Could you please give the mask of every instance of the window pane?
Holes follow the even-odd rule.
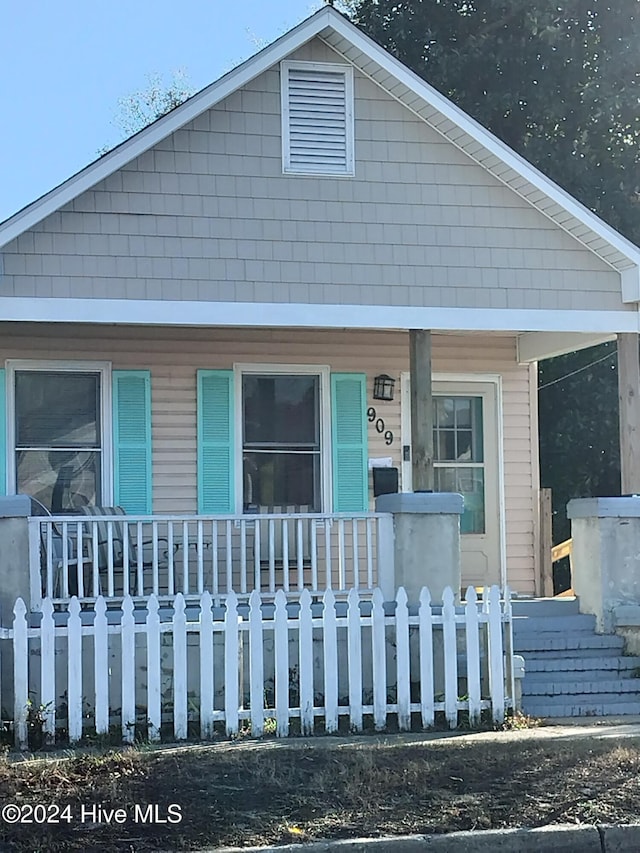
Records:
[[[435,461],[462,461],[483,462],[482,397],[435,397],[434,454]]]
[[[455,459],[463,461],[474,461],[472,451],[472,434],[471,430],[457,430],[456,443],[457,445]]]
[[[454,407],[454,400],[450,397],[443,397],[439,396],[435,398],[435,415],[434,422],[437,427],[454,427],[455,420]]]
[[[471,419],[471,399],[469,398],[460,397],[455,399],[456,426],[459,428],[470,428],[472,424]]]
[[[99,375],[67,372],[51,372],[19,371],[15,376],[16,442],[18,448],[39,447],[73,447],[100,448],[99,407]]]
[[[315,449],[319,448],[319,376],[270,375],[245,375],[243,381],[244,445],[256,445],[305,446]]]
[[[461,534],[473,533],[477,534],[485,532],[484,491],[484,471],[480,468],[469,468],[439,467],[434,470],[436,491],[455,492],[462,494],[464,498],[464,510],[461,520]]]
[[[318,453],[269,453],[245,451],[243,459],[244,509],[250,511],[259,507],[280,507],[293,506],[300,507],[302,511],[320,511],[319,481],[320,457]]]
[[[70,451],[18,450],[16,454],[17,491],[35,497],[54,513],[67,511],[76,507],[97,504],[97,497],[101,494],[100,477],[100,453],[92,451]]]

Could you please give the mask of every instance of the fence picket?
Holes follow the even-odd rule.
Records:
[[[93,639],[94,651],[95,720],[96,734],[107,734],[109,730],[109,673],[108,656],[109,648],[108,639],[107,608],[105,598],[99,595],[94,606],[94,635]]]
[[[442,621],[443,627],[443,641],[445,676],[445,717],[450,728],[454,728],[457,724],[458,679],[456,626],[455,615],[454,594],[451,587],[446,587],[443,593]]]
[[[126,596],[123,601],[121,607],[122,614],[121,619],[121,665],[122,697],[121,722],[122,738],[125,743],[133,743],[135,739],[136,710],[135,701],[135,678],[136,674],[135,659],[135,628],[134,605],[131,596]]]
[[[302,735],[312,734],[314,725],[314,677],[313,632],[311,602],[311,596],[308,590],[304,589],[300,596],[299,627],[299,687],[301,730]]]
[[[502,618],[500,602],[500,594],[498,586],[492,586],[489,592],[488,601],[488,637],[489,659],[489,685],[492,709],[493,722],[503,722],[505,709],[505,692],[503,658]]]
[[[486,704],[496,722],[503,719],[506,705],[513,702],[513,673],[510,637],[512,615],[508,590],[502,599],[498,587],[489,588],[480,600],[471,586],[465,594],[464,608],[456,608],[452,588],[444,590],[442,607],[433,612],[429,590],[421,590],[418,614],[410,615],[405,589],[397,590],[394,615],[386,616],[383,591],[361,593],[353,587],[348,593],[346,612],[331,589],[324,591],[322,615],[314,614],[310,590],[287,597],[282,589],[274,594],[275,607],[265,606],[257,589],[250,594],[248,618],[239,615],[237,595],[227,596],[224,620],[216,618],[211,593],[200,595],[198,616],[188,616],[182,592],[175,597],[172,621],[161,622],[158,598],[151,594],[145,612],[135,610],[131,596],[123,598],[119,623],[108,624],[106,599],[99,596],[84,626],[78,597],[70,599],[65,620],[56,618],[53,598],[42,599],[39,626],[29,627],[24,601],[15,602],[13,629],[0,629],[0,644],[12,640],[14,655],[14,727],[17,746],[25,748],[29,741],[28,714],[30,684],[35,687],[33,701],[44,714],[43,734],[52,742],[60,719],[61,692],[66,692],[67,722],[70,742],[77,742],[83,735],[83,702],[90,701],[98,734],[109,730],[112,696],[120,696],[122,737],[127,743],[134,740],[137,711],[148,720],[148,739],[159,740],[162,721],[162,634],[172,641],[173,731],[175,739],[187,738],[189,718],[188,667],[199,671],[199,681],[192,685],[203,740],[213,737],[215,720],[223,719],[228,735],[237,734],[241,718],[249,717],[253,736],[263,735],[266,715],[275,714],[277,736],[289,735],[292,718],[299,718],[303,735],[314,733],[317,695],[323,693],[325,732],[338,731],[340,716],[348,716],[351,730],[362,730],[364,712],[372,713],[375,730],[385,729],[389,713],[396,713],[400,731],[412,726],[411,677],[418,678],[421,721],[424,728],[433,725],[435,708],[443,709],[450,728],[456,725],[459,711],[468,709],[470,724],[476,725]],[[121,689],[112,689],[108,650],[112,634],[119,636]],[[434,657],[444,660],[444,703],[434,701]],[[83,697],[83,652],[94,669],[95,696]],[[56,683],[56,659],[60,648],[66,648],[66,684]],[[272,713],[265,705],[265,689],[273,675],[275,691]],[[224,687],[224,711],[214,709],[217,682]],[[459,698],[458,677],[466,675],[467,697]],[[349,705],[339,703],[339,687],[343,682]],[[241,711],[246,683],[249,695],[248,713]],[[481,689],[488,678],[490,700],[485,703]],[[315,667],[323,667],[322,687],[315,677]],[[394,644],[395,657],[387,655],[387,642]],[[197,633],[199,642],[189,647],[187,639]],[[292,644],[298,644],[295,660],[289,655]],[[244,648],[249,678],[245,680]],[[146,677],[146,692],[138,682]]]
[[[199,623],[200,629],[199,643],[200,647],[200,735],[202,739],[210,739],[214,733],[214,695],[215,675],[214,652],[214,639],[212,605],[213,601],[210,593],[206,591],[201,598]]]
[[[324,651],[324,691],[325,729],[327,733],[335,733],[338,729],[338,665],[337,642],[337,626],[335,606],[335,596],[331,589],[327,589],[323,597],[323,629]]]
[[[288,641],[287,606],[286,597],[283,591],[279,590],[276,594],[275,599],[274,630],[274,661],[276,733],[278,737],[286,737],[289,732],[289,654]]]
[[[261,737],[264,731],[264,697],[263,693],[264,687],[263,640],[261,602],[260,594],[254,590],[251,594],[249,601],[249,647],[250,709],[251,732],[254,737]]]
[[[53,744],[55,740],[55,718],[56,714],[55,701],[55,628],[53,616],[54,609],[51,599],[44,599],[42,606],[42,618],[40,626],[41,635],[41,689],[40,702],[44,717],[43,730],[46,744]]]
[[[377,731],[382,731],[386,726],[387,693],[386,674],[386,653],[385,618],[382,593],[379,588],[373,592],[372,606],[371,629],[372,648],[373,706],[374,726]]]
[[[18,598],[13,609],[14,616],[13,625],[14,693],[14,724],[15,740],[17,748],[23,750],[28,747],[28,732],[27,721],[29,696],[28,691],[28,666],[29,662],[28,649],[28,636],[26,616],[27,609],[23,600]]]
[[[239,622],[237,607],[237,596],[232,591],[226,599],[226,609],[224,623],[225,662],[224,667],[224,692],[226,733],[229,737],[237,735],[239,727],[239,638],[238,634]]]
[[[355,731],[361,731],[363,714],[362,707],[362,668],[361,639],[361,619],[358,594],[355,589],[351,589],[348,595],[347,626],[348,644],[349,707],[350,711],[350,728]]]
[[[433,629],[430,591],[423,586],[419,599],[419,636],[420,698],[422,725],[425,729],[433,725],[435,717],[434,704],[434,678],[433,655]]]
[[[411,729],[410,690],[411,683],[410,676],[409,617],[406,590],[400,586],[396,598],[396,609],[395,620],[396,628],[397,684],[397,707],[398,727],[400,731],[407,731]]]
[[[161,662],[159,604],[156,595],[151,595],[147,604],[146,628],[147,638],[147,707],[148,737],[151,742],[158,741],[160,737],[161,723]]]
[[[480,650],[479,637],[479,618],[477,596],[475,588],[469,585],[465,598],[465,628],[467,663],[467,687],[469,722],[470,726],[475,726],[479,723],[481,714]]]
[[[178,592],[174,603],[173,626],[173,664],[174,670],[173,675],[174,687],[173,692],[174,714],[174,735],[176,740],[186,739],[188,727],[187,700],[187,637],[185,603],[184,596]]]
[[[83,715],[82,708],[82,644],[81,608],[77,597],[73,596],[69,604],[67,628],[68,635],[68,729],[70,742],[73,743],[81,739]]]

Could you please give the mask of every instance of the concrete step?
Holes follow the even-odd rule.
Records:
[[[617,668],[611,670],[610,672],[605,669],[588,669],[576,671],[550,671],[546,670],[532,671],[527,669],[525,663],[525,680],[531,684],[539,682],[553,682],[572,681],[578,682],[583,681],[590,681],[594,682],[614,679],[628,681],[637,681],[640,689],[640,678],[638,678],[634,669],[621,671]]]
[[[584,632],[595,633],[596,622],[595,616],[587,614],[568,614],[564,616],[513,616],[513,632],[515,637],[521,633],[556,632],[565,634],[570,633]]]
[[[640,679],[636,678],[616,679],[574,679],[570,676],[566,679],[551,680],[533,679],[525,677],[522,683],[522,690],[523,696],[550,696],[589,695],[635,693],[640,702]]]
[[[562,616],[574,614],[579,614],[579,602],[577,598],[570,598],[527,599],[514,599],[512,602],[512,611],[515,616]]]
[[[608,656],[598,655],[587,655],[583,649],[579,657],[572,653],[552,652],[538,656],[529,654],[525,656],[525,673],[529,674],[537,672],[559,672],[600,671],[604,670],[610,673],[619,672],[625,672],[630,674],[634,670],[640,670],[640,657],[634,656],[612,655]]]
[[[531,652],[563,651],[570,650],[611,650],[619,655],[624,648],[624,639],[614,635],[591,634],[587,632],[582,632],[565,634],[558,632],[542,632],[533,634],[529,633],[519,633],[514,636],[514,652],[526,655]]]
[[[640,701],[633,695],[629,696],[614,694],[604,694],[597,696],[585,696],[523,697],[523,712],[531,716],[542,717],[611,716],[617,715],[624,716],[640,714]]]

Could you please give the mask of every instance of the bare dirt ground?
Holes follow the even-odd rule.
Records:
[[[251,742],[156,749],[133,749],[22,761],[6,756],[0,759],[0,851],[55,851],[65,850],[136,851],[185,850],[231,845],[242,846],[336,838],[446,832],[568,823],[627,823],[640,821],[640,735],[628,736],[569,733],[556,738],[544,730],[444,738],[422,736],[342,739],[320,738],[290,742]]]

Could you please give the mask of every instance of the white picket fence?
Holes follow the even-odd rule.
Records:
[[[371,595],[351,589],[346,602],[337,601],[331,589],[315,602],[307,589],[293,600],[281,591],[267,604],[254,591],[246,607],[232,592],[218,609],[207,591],[193,608],[178,593],[172,607],[161,611],[157,597],[151,595],[144,609],[136,611],[129,595],[118,610],[109,611],[102,596],[87,610],[73,597],[64,613],[56,612],[51,599],[44,599],[39,627],[29,627],[27,609],[21,598],[15,604],[13,629],[0,629],[0,661],[6,677],[8,661],[14,676],[2,699],[11,691],[16,745],[23,750],[29,742],[30,707],[41,714],[45,740],[53,743],[57,728],[65,729],[72,744],[88,733],[106,734],[115,725],[126,743],[141,735],[156,742],[162,735],[182,740],[192,733],[209,740],[217,729],[232,737],[243,728],[258,737],[271,730],[282,737],[289,735],[293,719],[301,734],[338,731],[340,718],[347,718],[350,731],[362,731],[368,716],[378,732],[391,724],[402,730],[431,727],[440,711],[451,728],[457,726],[461,710],[473,726],[486,708],[494,721],[501,721],[513,701],[510,598],[493,586],[480,600],[470,586],[464,605],[455,607],[452,589],[445,589],[442,606],[432,607],[429,590],[422,589],[419,608],[408,609],[405,589],[399,588],[395,602],[385,605],[379,588]]]

